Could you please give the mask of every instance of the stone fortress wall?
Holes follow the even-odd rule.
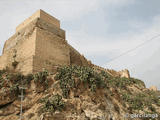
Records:
[[[117,77],[121,77],[130,78],[130,75],[129,70],[125,69],[120,71],[116,71],[112,69],[106,69],[102,67],[92,64],[92,66],[93,68],[98,70],[102,70],[108,73],[109,75]]]
[[[47,21],[45,22],[53,25],[58,28],[60,28],[60,21],[54,17],[48,14],[42,10],[41,9],[36,12],[31,16],[19,25],[16,27],[16,32],[20,30],[26,26],[32,21],[36,18],[39,18],[45,21]]]
[[[33,61],[33,55],[35,55],[35,45],[36,31],[32,29],[28,28],[27,27],[26,31],[22,31],[19,33],[17,33],[14,35],[8,40],[6,42],[4,46],[3,53],[0,60],[0,69],[4,69],[6,67],[12,68],[12,63],[15,61],[19,62],[18,63],[16,70],[19,71],[23,72],[27,72],[32,71]],[[28,29],[28,33],[27,31]]]
[[[38,72],[43,70],[42,69],[44,68],[50,71],[52,71],[54,66],[59,65],[74,65],[72,64],[79,65],[88,66],[92,64],[83,56],[71,46],[69,45],[65,39],[65,31],[60,28],[60,21],[44,12],[43,10],[39,10],[35,13],[16,28],[16,33],[10,38],[6,41],[4,47],[2,56],[0,56],[0,69],[3,69],[7,67],[14,69],[17,71],[21,72],[25,74]],[[15,61],[18,63],[15,68],[13,68],[13,62]]]
[[[6,41],[3,49],[3,53],[0,57],[0,69],[4,69],[8,67],[24,74],[33,73],[41,71],[44,68],[51,72],[55,70],[55,66],[64,65],[73,65],[88,66],[92,67],[96,69],[103,70],[107,72],[111,75],[130,78],[129,71],[125,70],[117,72],[113,70],[105,69],[99,66],[97,66],[93,64],[89,61],[75,49],[70,45],[67,42],[65,38],[65,31],[60,28],[60,21],[53,17],[48,14],[42,10],[38,10],[38,11],[19,25],[18,25],[16,29],[16,33],[10,38]],[[17,63],[16,67],[13,67],[13,64],[16,60]]]

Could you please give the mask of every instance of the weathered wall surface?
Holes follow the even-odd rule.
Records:
[[[116,77],[121,77],[130,78],[130,75],[129,70],[125,69],[126,70],[116,71],[112,69],[106,69],[102,67],[95,65],[91,63],[92,65],[91,66],[96,70],[100,70],[101,71],[102,70],[106,72],[110,75]]]
[[[53,33],[43,29],[41,29],[37,27],[36,30],[36,49],[34,59],[34,72],[39,71],[40,71],[44,68],[49,69],[47,70],[51,71],[53,66],[58,65],[69,65],[70,63],[69,50],[65,40],[62,38],[57,36]]]
[[[26,20],[16,28],[16,32],[11,38],[6,41],[4,47],[3,51],[3,55],[0,58],[0,69],[2,69],[8,66],[8,67],[13,69],[13,67],[12,63],[15,61],[19,62],[14,70],[24,73],[24,74],[42,71],[43,67],[51,72],[55,69],[55,66],[60,65],[76,65],[87,66],[91,65],[91,62],[87,61],[88,60],[71,46],[69,45],[65,39],[65,31],[60,28],[60,24],[59,20],[56,19],[44,12],[44,11],[40,10],[34,14],[28,19]]]
[[[15,70],[19,71],[23,73],[31,73],[33,68],[32,69],[33,63],[33,57],[35,54],[35,42],[36,34],[35,30],[31,30],[29,27],[24,30],[29,32],[27,33],[22,32],[18,34],[17,33],[11,37],[7,42],[6,40],[6,45],[5,43],[3,54],[0,59],[0,66],[4,66],[2,67],[4,68],[8,66],[9,68],[13,68],[12,64],[15,60],[16,61],[18,62],[17,66]],[[27,30],[28,29],[30,30]],[[30,33],[31,32],[33,33]]]
[[[17,70],[24,73],[31,73],[33,70],[33,66],[32,68],[33,64],[33,57],[35,54],[35,45],[36,31],[34,30],[32,35],[27,38],[25,38],[23,42],[21,44],[17,45],[17,56],[16,58],[19,63],[17,67]]]
[[[0,56],[0,69],[5,69],[7,65],[7,61],[6,63],[7,59],[7,54],[2,54],[4,55]]]
[[[40,18],[48,23],[55,25],[57,28],[60,28],[60,21],[54,17],[48,14],[42,10],[40,10]]]
[[[55,25],[57,28],[60,28],[60,21],[57,19],[48,14],[42,10],[39,10],[36,12],[31,16],[19,25],[16,27],[16,32],[20,31],[22,29],[28,25],[30,23],[37,18],[40,18],[48,23]]]
[[[149,90],[155,91],[159,91],[158,90],[156,86],[152,86],[148,88],[150,89]]]
[[[34,31],[36,24],[37,21],[35,19],[34,21],[27,25],[26,27],[22,29],[18,32],[17,32],[11,37],[6,41],[3,49],[3,54],[6,52],[19,44],[21,44],[23,40],[24,41],[26,39],[28,39],[34,32]]]
[[[48,23],[42,19],[41,18],[39,19],[34,20],[36,21],[36,26],[44,30],[46,30],[53,33],[54,35],[58,35],[57,36],[62,38],[65,39],[65,31],[61,29],[56,27],[55,25]]]
[[[75,49],[73,47],[68,44],[68,45],[70,52],[70,64],[73,65],[87,66],[89,66],[89,64],[88,60]]]
[[[130,75],[129,70],[125,69],[123,70],[122,70],[118,72],[120,75],[120,77],[123,77],[130,78]]]

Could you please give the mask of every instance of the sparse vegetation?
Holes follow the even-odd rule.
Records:
[[[1,70],[0,71],[0,88],[2,88],[5,82],[4,77],[3,79],[3,74],[7,72],[6,71],[5,69]]]
[[[13,95],[18,96],[19,92],[20,94],[19,87],[21,83],[24,79],[24,76],[22,74],[18,73],[10,73],[6,75],[7,82],[8,80],[11,84],[10,85],[10,93]]]
[[[18,73],[9,73],[11,74],[7,74],[6,77],[12,84],[20,84],[21,82],[22,79],[23,81],[24,77],[22,74]]]
[[[116,77],[109,76],[106,80],[107,82],[106,83],[108,87],[112,87],[116,88],[114,87],[118,88],[117,87],[121,89],[126,89],[127,86],[135,84],[145,86],[144,82],[141,81],[137,79],[132,78],[128,78],[122,77],[124,78]]]
[[[6,70],[4,70],[2,71],[1,69],[0,74],[0,88],[8,86],[6,87],[9,87],[10,93],[13,95],[18,96],[19,92],[19,84],[20,86],[23,82],[23,85],[28,85],[33,78],[33,75],[31,74],[25,76],[19,73],[14,73],[6,72]]]
[[[3,74],[6,73],[6,69],[2,69],[4,70],[0,70],[0,76],[2,77]]]
[[[57,94],[55,95],[54,95],[48,98],[48,97],[41,99],[40,103],[44,104],[43,105],[40,111],[43,112],[55,112],[57,110],[62,111],[63,110],[65,106],[65,102],[62,100],[62,96],[58,94]]]
[[[92,91],[95,92],[96,88],[104,87],[105,85],[105,84],[102,78],[101,74],[100,74],[96,72],[91,68],[90,67],[76,66],[65,66],[58,69],[58,74],[56,74],[55,78],[56,80],[60,80],[60,86],[62,90],[63,94],[64,97],[67,98],[69,94],[71,88],[76,88],[82,83]],[[79,81],[75,81],[75,78],[78,78]]]
[[[64,97],[67,98],[69,94],[71,88],[77,88],[77,84],[78,86],[81,82],[82,83],[87,87],[93,92],[97,91],[96,90],[96,88],[100,88],[105,87],[109,88],[111,87],[116,88],[125,89],[130,85],[136,84],[140,86],[141,85],[145,87],[145,83],[137,79],[131,78],[126,78],[114,77],[108,74],[107,72],[103,71],[97,71],[92,68],[88,67],[80,66],[63,66],[58,69],[58,73],[55,78],[56,80],[60,80],[60,86],[62,90],[63,94]],[[78,78],[79,80],[78,82],[74,80],[76,79],[74,78]]]
[[[71,90],[80,89],[82,88],[83,90],[87,89],[95,93],[98,89],[103,88],[107,91],[107,95],[111,98],[114,97],[120,102],[124,105],[124,107],[128,109],[129,112],[134,112],[139,113],[140,109],[142,111],[146,110],[148,112],[153,113],[157,113],[157,111],[155,105],[160,107],[160,100],[158,96],[157,92],[147,90],[142,92],[136,91],[138,92],[132,91],[130,91],[130,87],[127,87],[132,85],[132,86],[136,85],[136,89],[145,87],[144,83],[141,81],[137,79],[131,78],[126,78],[114,77],[110,75],[106,72],[105,71],[95,70],[89,67],[79,66],[63,66],[58,68],[57,73],[54,79],[60,81],[58,82],[62,91],[62,95],[56,94],[49,97],[46,97],[42,99],[41,98],[42,108],[39,110],[44,113],[47,112],[53,113],[57,110],[61,111],[64,110],[66,104],[63,100],[62,96],[65,97],[63,98],[68,98]],[[19,84],[20,86],[22,81],[24,85],[29,85],[32,79],[34,81],[38,88],[42,89],[42,91],[48,87],[49,81],[50,80],[48,71],[44,70],[33,75],[34,74],[29,74],[25,76],[19,73],[11,72],[6,72],[6,70],[1,70],[0,73],[0,89],[3,87],[4,92],[10,92],[11,95],[17,96],[19,94]],[[121,108],[117,105],[119,104],[114,104],[114,109],[119,113]]]
[[[4,80],[2,76],[0,76],[0,88],[2,88],[4,84]]]
[[[25,76],[24,77],[24,84],[25,84],[29,85],[32,79],[33,81],[34,77],[33,74],[29,74]]]
[[[38,85],[44,85],[46,88],[48,85],[48,81],[47,76],[49,75],[47,70],[43,70],[42,72],[37,72],[39,73],[34,74],[33,79],[34,77],[34,82]]]
[[[14,85],[10,87],[10,92],[11,94],[16,96],[20,93],[19,88],[19,84],[14,84]]]
[[[133,95],[131,94],[129,94],[126,92],[122,94],[122,100],[127,103],[130,107],[129,109],[134,110],[144,110],[144,108],[148,108],[150,111],[155,112],[156,112],[156,111],[153,105],[151,104],[157,104],[157,106],[160,101],[158,98],[159,97],[155,95],[155,92],[151,91],[146,91],[148,92],[141,93],[137,93]]]

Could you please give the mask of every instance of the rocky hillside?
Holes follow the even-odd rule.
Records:
[[[18,120],[20,115],[20,108],[21,102],[19,96],[21,93],[22,83],[25,88],[24,92],[23,109],[23,114],[24,120],[129,120],[133,119],[138,120],[160,120],[160,91],[152,91],[146,88],[144,83],[140,80],[133,78],[125,78],[115,77],[110,75],[104,71],[87,67],[73,66],[62,66],[57,68],[54,73],[49,73],[45,70],[41,72],[34,74],[30,74],[25,76],[10,70],[6,69],[0,71],[0,120]],[[135,118],[135,115],[139,115],[139,118]]]

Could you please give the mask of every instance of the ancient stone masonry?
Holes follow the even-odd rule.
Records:
[[[42,10],[38,10],[38,11],[34,13],[34,14],[19,25],[18,25],[16,29],[16,33],[10,38],[6,41],[3,49],[3,53],[0,57],[0,69],[4,69],[7,67],[16,71],[20,72],[24,74],[33,73],[41,71],[44,68],[51,72],[55,71],[56,66],[63,65],[72,65],[89,66],[99,70],[103,70],[114,76],[125,77],[130,78],[129,71],[125,70],[117,72],[113,70],[105,69],[99,66],[93,64],[89,61],[82,55],[70,45],[67,42],[65,36],[65,31],[60,28],[60,21],[53,17],[48,14]]]
[[[156,86],[151,86],[150,85],[149,90],[156,91],[158,90]]]
[[[0,57],[0,69],[3,69],[7,67],[14,69],[25,74],[38,72],[42,70],[44,68],[48,70],[48,71],[52,71],[54,67],[54,66],[61,65],[71,65],[76,64],[74,65],[90,66],[91,64],[88,60],[71,46],[69,45],[65,39],[65,31],[60,28],[60,21],[44,12],[43,10],[39,10],[35,13],[16,28],[16,33],[10,38],[6,41],[3,49],[3,53]]]
[[[102,70],[106,72],[110,75],[116,77],[121,77],[130,78],[130,75],[129,70],[125,69],[120,71],[116,71],[111,69],[106,69],[102,67],[92,64],[92,67],[96,70],[97,69],[98,70]]]

